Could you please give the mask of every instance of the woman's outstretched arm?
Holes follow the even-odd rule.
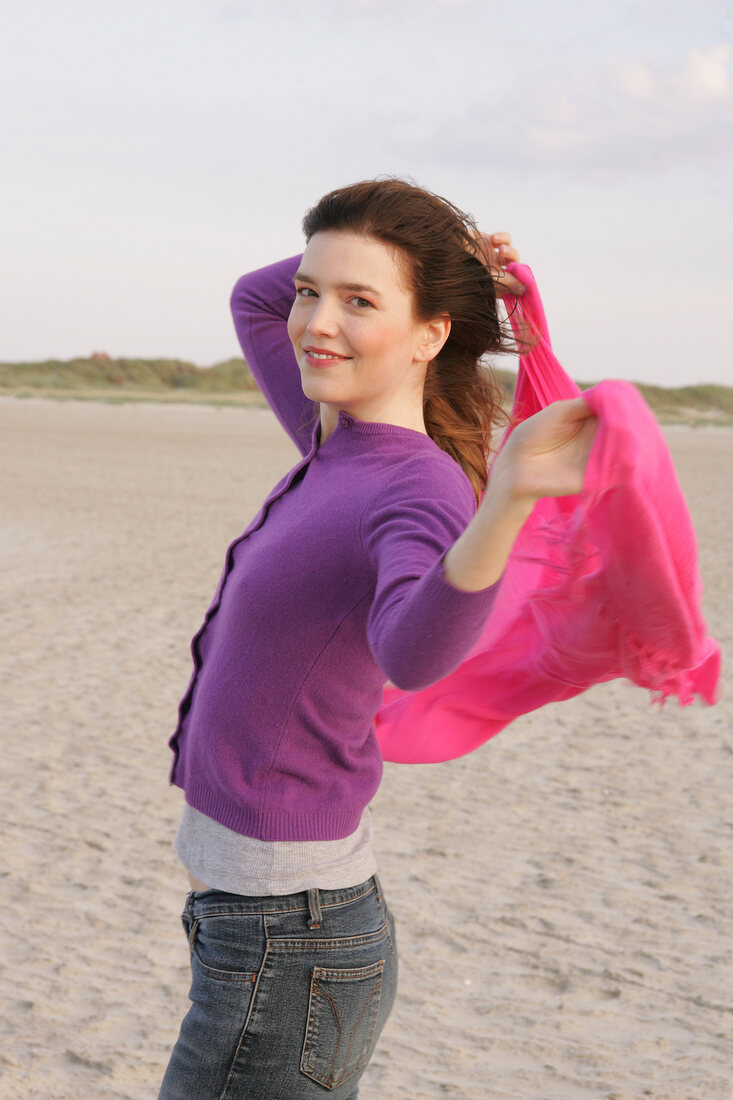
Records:
[[[493,464],[487,490],[475,516],[447,553],[444,560],[445,576],[452,585],[465,591],[476,591],[490,586],[500,578],[520,529],[541,497],[573,495],[582,490],[586,468],[598,423],[582,398],[554,403],[515,427]]]

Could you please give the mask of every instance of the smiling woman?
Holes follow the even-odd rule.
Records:
[[[486,623],[511,546],[538,496],[579,491],[595,426],[584,401],[560,402],[517,427],[487,476],[488,442],[498,407],[481,356],[502,346],[495,296],[509,282],[502,265],[518,257],[507,235],[481,236],[473,223],[443,199],[399,180],[369,181],[330,193],[305,216],[306,253],[241,278],[231,298],[235,324],[245,355],[273,409],[302,452],[301,462],[272,490],[259,514],[228,550],[217,594],[192,645],[195,671],[180,707],[171,780],[185,791],[186,802],[176,847],[192,881],[184,918],[192,961],[191,1003],[159,1094],[162,1100],[310,1100],[328,1091],[337,1100],[352,1100],[394,1001],[397,974],[394,924],[375,873],[368,805],[379,784],[382,764],[374,727],[386,680],[412,691],[443,678],[463,660]]]

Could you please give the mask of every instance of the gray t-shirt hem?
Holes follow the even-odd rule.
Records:
[[[268,896],[288,894],[312,888],[337,889],[359,885],[377,872],[372,846],[372,828],[369,810],[365,809],[356,831],[343,839],[323,841],[264,841],[236,833],[186,804],[174,846],[177,854],[186,869],[200,881],[213,889],[248,896]]]

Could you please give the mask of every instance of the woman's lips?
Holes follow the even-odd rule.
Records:
[[[306,360],[310,366],[317,368],[323,368],[345,361],[350,358],[328,350],[312,347],[308,347],[304,349]]]

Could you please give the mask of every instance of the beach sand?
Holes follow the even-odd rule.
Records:
[[[168,785],[170,732],[190,673],[189,641],[212,597],[229,540],[244,528],[269,488],[295,460],[295,451],[267,410],[0,399],[0,603],[2,687],[2,968],[0,972],[0,1096],[5,1100],[153,1100],[188,1000],[188,951],[179,920],[187,885],[172,848],[183,795]],[[477,753],[445,765],[388,766],[373,809],[381,877],[397,921],[401,966],[399,999],[359,1095],[365,1100],[644,1100],[719,1100],[733,1096],[732,705],[654,708],[642,690],[617,681],[518,721]],[[733,429],[671,427],[667,434],[698,532],[708,626],[726,649],[731,643],[733,604],[731,584]]]

